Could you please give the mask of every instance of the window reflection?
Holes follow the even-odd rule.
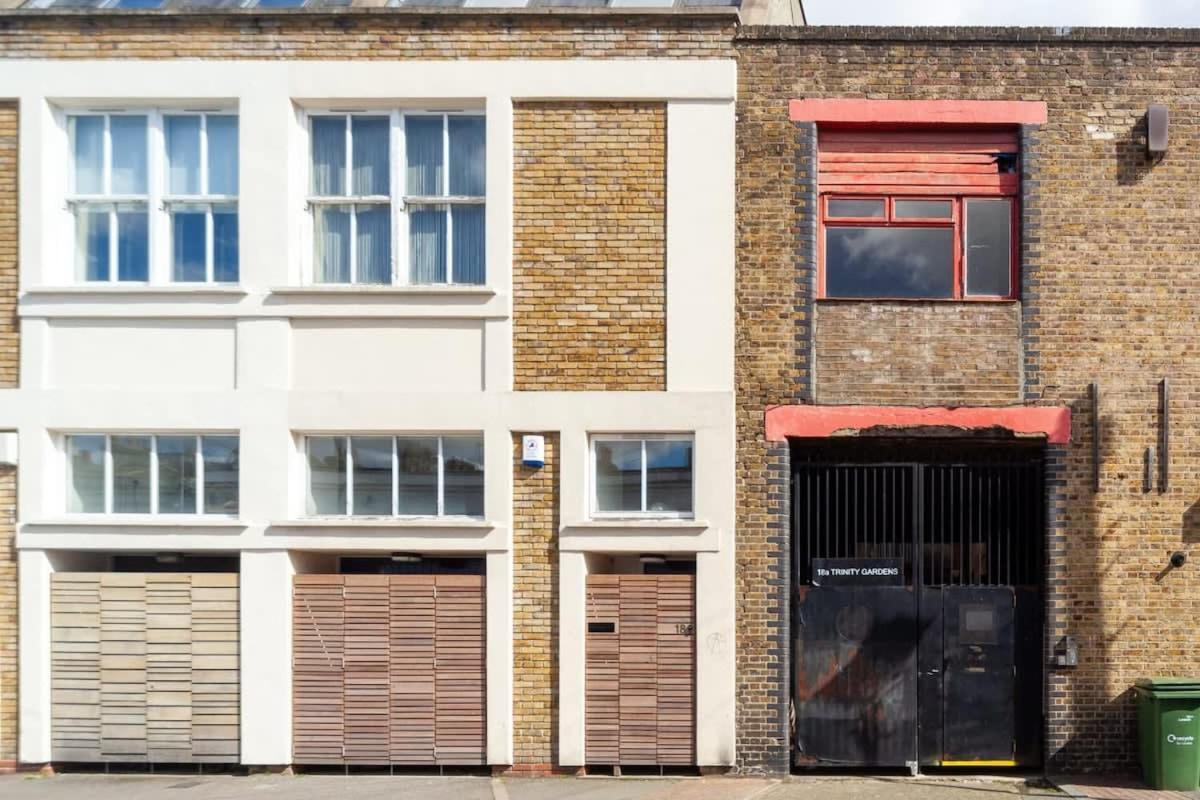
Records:
[[[836,297],[948,298],[954,294],[953,265],[953,228],[827,227],[826,232],[825,270],[826,295]]]

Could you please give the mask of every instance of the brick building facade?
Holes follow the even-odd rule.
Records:
[[[1182,622],[1194,616],[1198,582],[1192,569],[1167,569],[1172,551],[1189,551],[1195,539],[1193,437],[1193,307],[1184,299],[1197,276],[1192,254],[1197,222],[1188,191],[1197,157],[1188,88],[1200,78],[1200,39],[1185,31],[823,28],[797,29],[741,28],[738,33],[738,341],[739,671],[739,761],[745,769],[786,770],[791,762],[788,716],[791,694],[788,599],[790,538],[787,447],[764,436],[763,411],[777,405],[1055,407],[1071,411],[1070,443],[1044,449],[1047,488],[1045,758],[1052,769],[1128,769],[1135,763],[1132,682],[1145,675],[1190,675],[1196,671],[1190,631]],[[1011,100],[1045,102],[1046,121],[1021,130],[1019,249],[1020,290],[1015,300],[989,303],[818,299],[816,286],[818,223],[817,141],[824,123],[789,119],[789,100],[833,98],[885,100]],[[1155,102],[1170,106],[1170,151],[1158,162],[1146,156],[1146,111]],[[1146,453],[1160,465],[1160,379],[1170,379],[1170,448],[1167,486],[1157,472],[1143,485]],[[1093,417],[1088,386],[1100,386],[1099,489],[1093,490]],[[1078,666],[1058,666],[1055,659],[1066,635],[1079,643]]]

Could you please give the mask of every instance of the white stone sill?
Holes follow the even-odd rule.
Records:
[[[633,531],[656,530],[664,530],[676,532],[697,531],[707,530],[711,525],[707,521],[690,519],[670,518],[632,518],[606,518],[578,521],[562,525],[560,531],[565,532],[577,531],[584,532],[609,532],[627,530]]]
[[[75,527],[104,528],[177,528],[244,529],[248,524],[236,518],[201,515],[148,515],[85,515],[44,518],[18,522],[18,527],[23,529]]]
[[[380,517],[314,517],[275,521],[269,523],[270,528],[329,529],[406,529],[475,530],[482,531],[495,529],[497,524],[491,521],[461,518],[408,518]]]
[[[458,297],[491,297],[497,294],[496,289],[485,286],[463,285],[431,285],[409,286],[373,285],[304,285],[296,286],[272,287],[269,291],[271,295],[279,296],[322,297],[368,296],[417,297],[443,296]]]
[[[72,296],[135,297],[158,296],[183,297],[192,296],[244,296],[248,294],[247,290],[239,285],[197,284],[145,284],[96,283],[58,286],[39,286],[27,288],[20,293],[22,297],[38,298],[67,295]]]

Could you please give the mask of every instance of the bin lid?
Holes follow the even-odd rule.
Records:
[[[1200,678],[1160,677],[1155,678],[1142,678],[1135,681],[1135,686],[1142,689],[1167,692],[1200,691]]]

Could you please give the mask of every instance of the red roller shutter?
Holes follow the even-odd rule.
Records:
[[[1019,150],[1017,129],[1010,127],[985,129],[946,127],[939,129],[842,129],[821,127],[818,134],[820,192],[831,194],[899,194],[999,196],[1015,195],[1019,188],[1019,176],[1011,159]]]

